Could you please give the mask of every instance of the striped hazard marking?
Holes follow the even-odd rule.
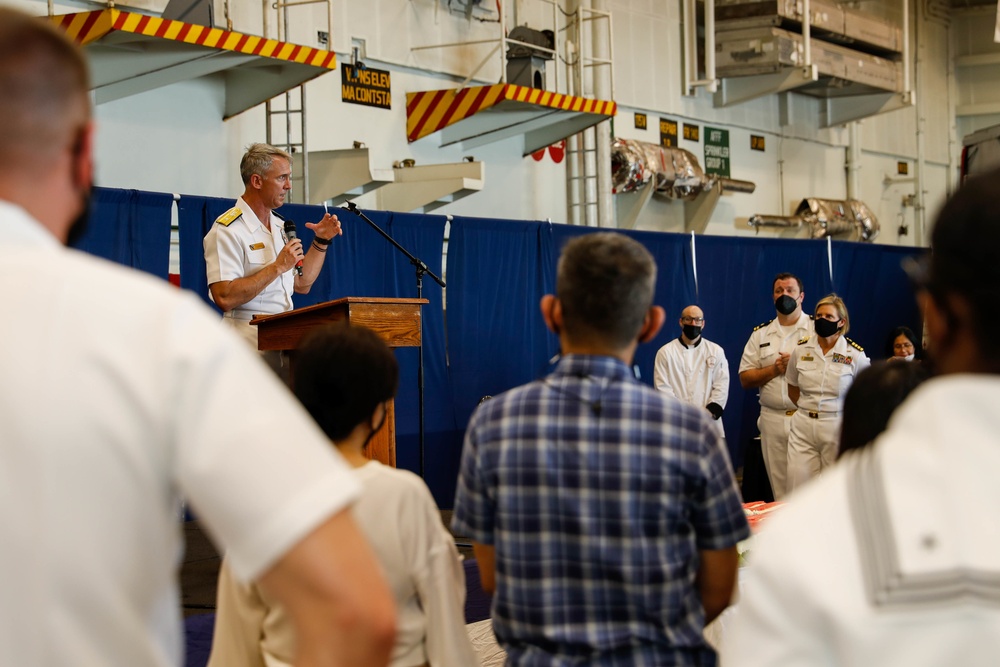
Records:
[[[534,88],[509,84],[496,84],[488,86],[407,93],[407,140],[412,142],[469,117],[481,111],[505,102],[521,102],[558,110],[613,116],[618,106],[614,102],[564,95]]]
[[[49,18],[79,44],[86,45],[114,31],[120,31],[195,45],[309,65],[334,70],[337,61],[333,52],[230,31],[112,9],[53,16]]]

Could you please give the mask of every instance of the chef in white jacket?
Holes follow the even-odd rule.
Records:
[[[654,366],[654,385],[658,390],[673,396],[684,402],[705,408],[711,413],[720,436],[725,437],[721,418],[728,399],[730,374],[724,351],[719,345],[702,337],[705,321],[703,310],[694,304],[683,309],[679,321],[681,332],[678,337],[662,347],[657,353]]]

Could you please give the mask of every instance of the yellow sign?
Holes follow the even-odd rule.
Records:
[[[676,147],[678,144],[678,125],[677,121],[663,118],[659,119],[660,141],[660,145],[664,147]]]
[[[685,123],[683,126],[683,138],[687,140],[695,141],[699,141],[700,137],[700,126]]]
[[[750,135],[750,146],[751,150],[761,151],[765,151],[765,137],[758,135]]]
[[[635,129],[647,129],[647,115],[643,113],[634,113],[635,121]]]
[[[347,64],[341,64],[342,80],[342,98],[344,102],[375,107],[385,109],[391,109],[391,95],[390,72],[366,67],[359,69]]]

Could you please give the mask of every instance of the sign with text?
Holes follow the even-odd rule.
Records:
[[[678,125],[677,121],[663,118],[659,118],[660,140],[661,147],[676,147],[678,144]]]
[[[643,113],[634,113],[635,122],[635,129],[647,129],[647,115]]]
[[[760,151],[766,151],[765,137],[760,135],[750,135],[750,146],[751,150]]]
[[[713,174],[728,178],[730,174],[730,153],[729,130],[707,127],[704,147],[705,173]]]
[[[683,126],[683,139],[694,141],[696,142],[700,140],[700,126],[686,123]]]
[[[360,69],[348,64],[341,64],[342,80],[342,98],[343,102],[351,103],[385,109],[391,109],[390,72],[366,67]]]
[[[902,175],[908,175],[909,171],[909,166],[908,162],[898,161],[897,164],[897,174]]]

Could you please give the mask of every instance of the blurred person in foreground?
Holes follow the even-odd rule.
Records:
[[[391,596],[348,509],[359,493],[357,481],[288,391],[197,298],[156,279],[63,247],[84,230],[93,175],[94,126],[91,117],[87,68],[80,50],[48,21],[0,7],[0,228],[0,274],[6,284],[22,286],[7,295],[0,357],[0,501],[5,510],[0,522],[0,664],[24,667],[80,665],[178,667],[183,663],[178,577],[183,541],[180,526],[181,497],[188,501],[242,579],[256,579],[292,610],[299,639],[298,665],[384,665],[393,641],[394,619]],[[246,410],[254,404],[269,404],[271,412]]]
[[[317,327],[305,337],[294,355],[294,392],[350,466],[363,487],[361,496],[352,507],[352,513],[373,548],[392,589],[399,612],[397,637],[390,664],[394,667],[474,667],[478,663],[466,632],[464,612],[465,588],[464,572],[453,539],[442,524],[440,513],[425,483],[410,471],[394,469],[366,457],[366,449],[373,436],[385,425],[387,406],[398,386],[398,365],[392,350],[370,329],[338,323]],[[226,560],[219,573],[218,610],[209,667],[283,666],[290,664],[295,645],[290,616],[283,606],[258,585],[236,581]]]
[[[652,305],[656,266],[650,253],[636,241],[617,233],[595,233],[575,238],[566,244],[557,266],[556,295],[543,296],[540,305],[547,326],[558,335],[563,355],[552,375],[494,397],[477,408],[468,426],[458,482],[453,532],[471,537],[485,591],[494,592],[492,616],[496,637],[508,654],[508,665],[715,665],[716,655],[703,638],[703,627],[731,603],[738,559],[735,544],[750,535],[727,453],[705,407],[687,405],[638,382],[629,368],[637,346],[654,338],[664,322],[664,310]]]
[[[902,364],[879,361],[858,375],[848,391],[843,404],[838,459],[850,451],[866,446],[887,428],[891,416],[917,386],[930,377],[929,371],[924,364]]]
[[[995,514],[1000,502],[996,473],[1000,468],[1000,352],[995,340],[1000,321],[1000,171],[970,179],[941,210],[934,227],[927,272],[914,270],[929,335],[929,354],[939,375],[918,386],[894,415],[888,428],[873,444],[847,456],[822,477],[800,490],[759,535],[735,617],[727,632],[723,657],[727,666],[822,665],[934,666],[986,667],[995,665],[1000,651],[1000,534]]]

